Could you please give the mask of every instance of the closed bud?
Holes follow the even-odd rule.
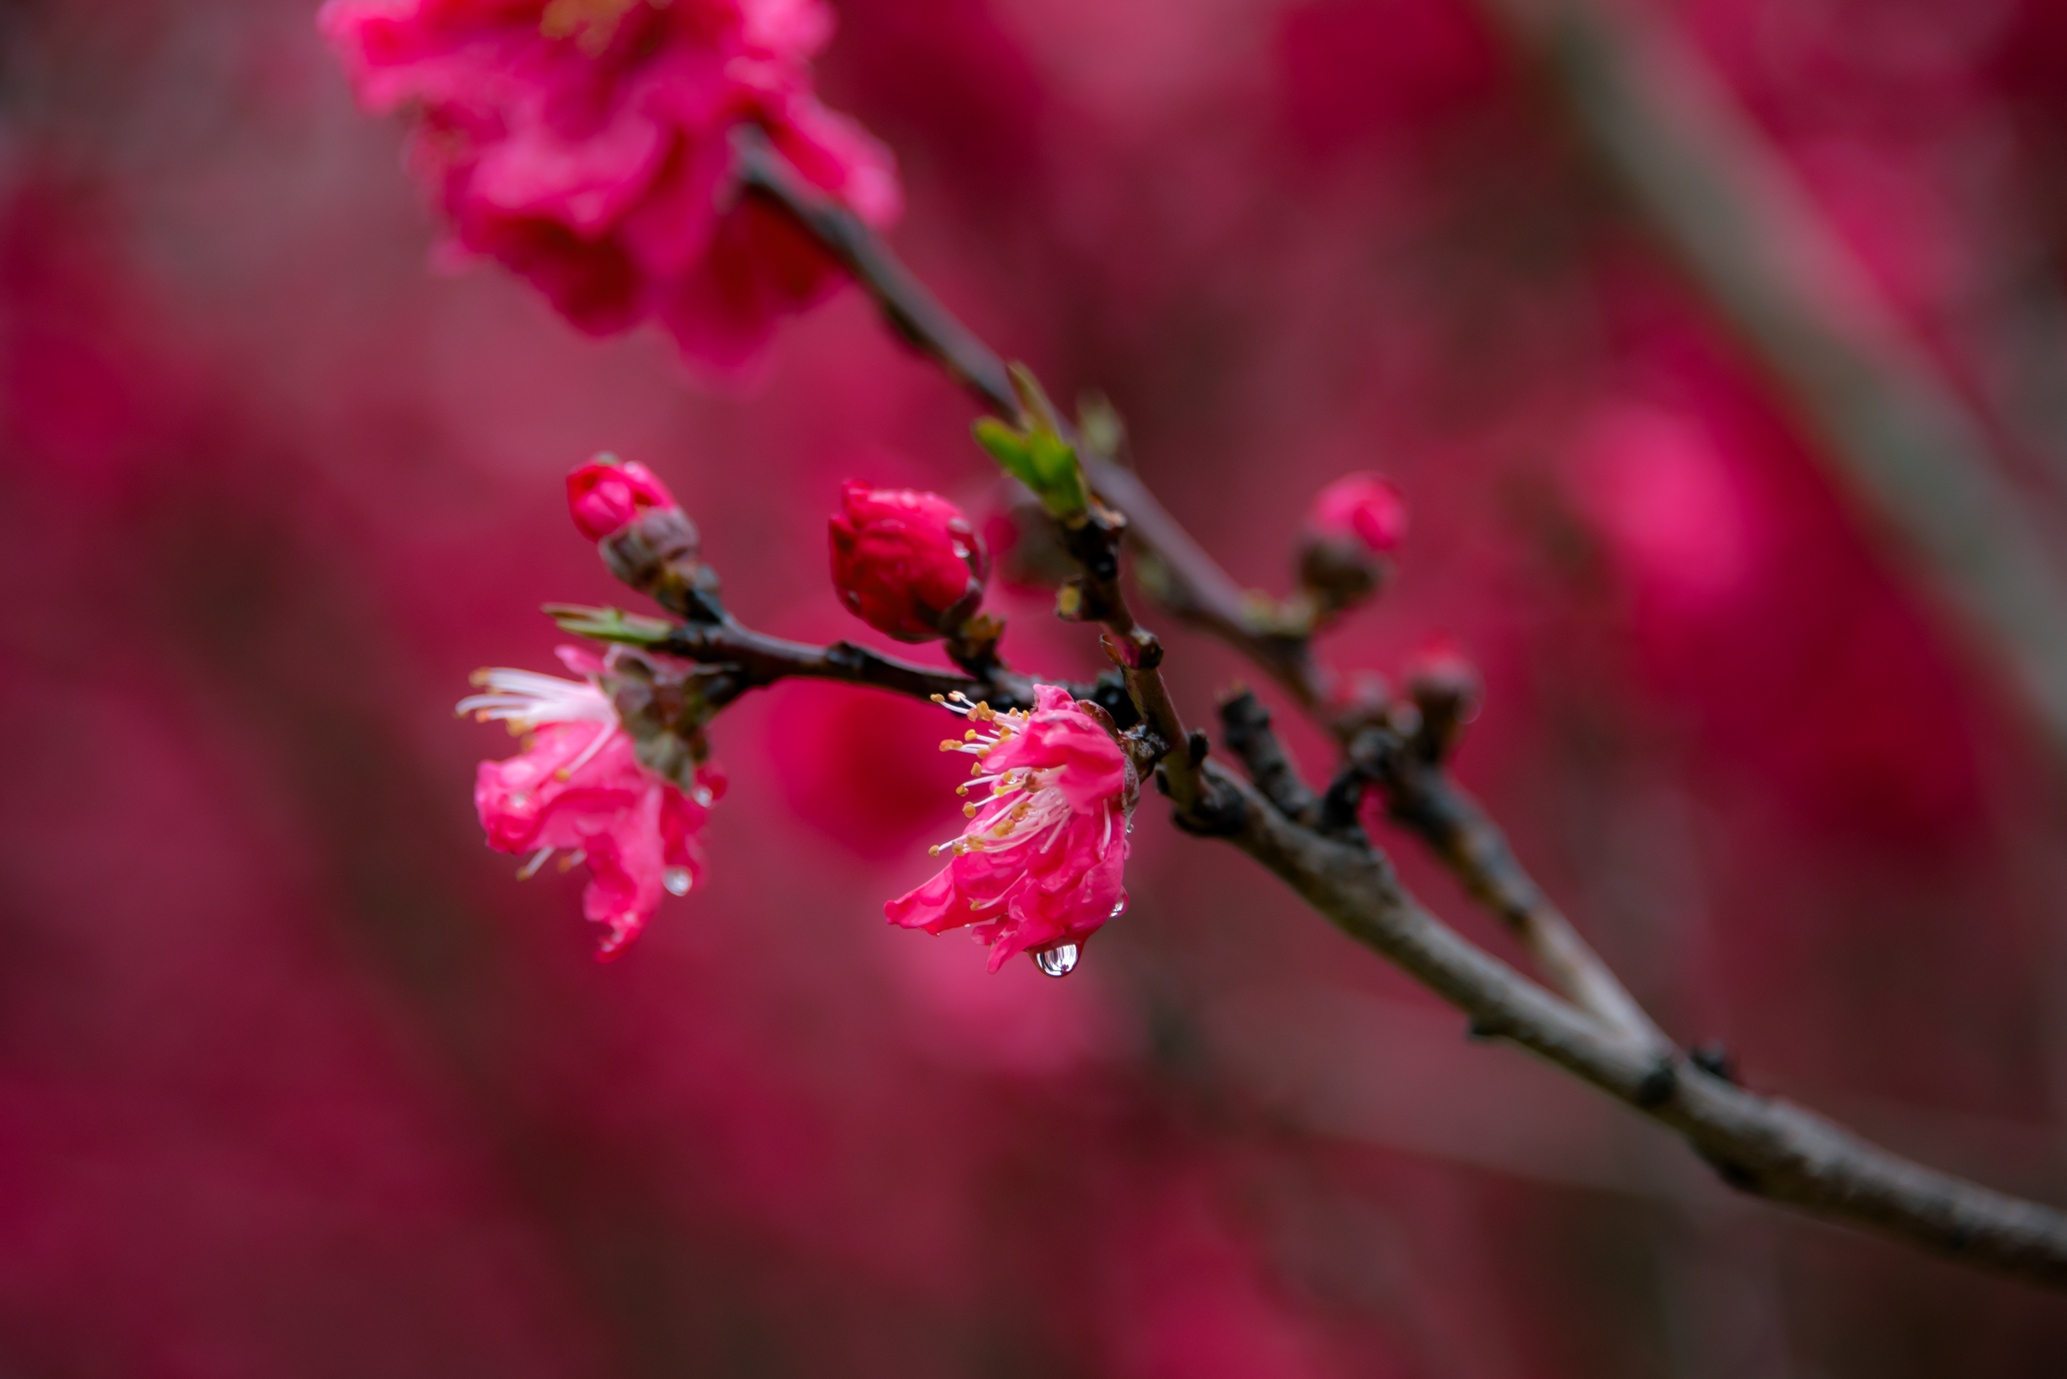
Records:
[[[639,462],[622,463],[613,455],[602,453],[571,471],[566,479],[570,512],[577,527],[591,541],[601,541],[624,529],[649,511],[678,509],[678,505],[663,483]]]
[[[1449,637],[1439,637],[1424,645],[1406,664],[1405,676],[1408,692],[1419,711],[1421,733],[1436,760],[1447,758],[1455,749],[1466,725],[1477,717],[1483,695],[1483,682],[1477,667],[1467,658],[1458,644]]]
[[[623,463],[605,452],[572,470],[567,479],[570,514],[583,534],[596,542],[603,561],[617,579],[681,616],[702,621],[720,617],[716,575],[700,562],[700,532],[658,478],[639,463]]]
[[[1390,569],[1390,556],[1404,540],[1407,508],[1394,484],[1373,472],[1357,472],[1334,481],[1317,494],[1308,514],[1299,552],[1299,578],[1323,619],[1366,603],[1382,585]]]
[[[921,642],[954,634],[979,610],[989,567],[985,546],[961,511],[936,494],[912,490],[877,489],[850,481],[843,491],[843,511],[830,518],[829,531],[833,582],[845,607],[873,627],[900,641]]]

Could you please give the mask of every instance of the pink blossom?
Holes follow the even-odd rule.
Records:
[[[890,922],[935,933],[966,926],[990,946],[989,971],[996,972],[1014,953],[1055,954],[1044,970],[1066,971],[1090,935],[1126,907],[1122,868],[1129,851],[1129,817],[1139,788],[1132,766],[1100,721],[1059,687],[1038,686],[1035,710],[998,713],[984,704],[948,703],[975,723],[963,739],[944,742],[941,749],[974,754],[973,779],[959,788],[988,787],[988,799],[964,806],[969,822],[961,837],[932,850],[953,854],[946,867],[931,880],[885,906]]]
[[[1323,488],[1315,497],[1306,522],[1311,533],[1322,538],[1352,537],[1376,554],[1387,555],[1399,548],[1406,533],[1407,513],[1403,497],[1396,486],[1375,472],[1363,471],[1346,475]]]
[[[756,356],[779,316],[819,300],[841,280],[836,263],[779,213],[737,192],[729,134],[736,125],[757,125],[807,180],[879,227],[897,218],[902,200],[889,153],[855,124],[822,108],[811,90],[808,59],[830,36],[831,16],[817,0],[328,0],[318,24],[341,54],[364,105],[413,111],[412,165],[439,200],[455,250],[495,258],[536,285],[580,330],[605,335],[657,318],[691,357],[717,368],[738,368]]]
[[[844,605],[869,625],[901,641],[922,642],[953,633],[975,613],[982,600],[989,562],[984,543],[958,508],[937,494],[912,490],[875,489],[850,480],[843,491],[844,510],[830,518],[829,529],[833,581]]]
[[[622,530],[646,511],[679,506],[663,483],[639,462],[620,462],[613,456],[601,454],[571,471],[566,478],[570,513],[581,532],[591,540],[600,541]]]
[[[723,775],[712,765],[698,768],[688,790],[642,767],[609,697],[598,683],[604,663],[577,647],[562,647],[561,659],[585,679],[573,681],[507,668],[482,669],[473,679],[487,692],[463,699],[457,708],[483,721],[499,718],[527,737],[521,754],[501,761],[483,761],[478,769],[474,803],[492,849],[531,856],[519,875],[528,878],[557,850],[569,849],[561,868],[586,862],[591,876],[584,893],[584,915],[607,928],[598,956],[611,958],[641,930],[659,908],[662,892],[685,895],[702,875],[704,861],[696,835],[708,819],[708,808],[723,791]]]

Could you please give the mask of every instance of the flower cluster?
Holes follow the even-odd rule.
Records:
[[[581,680],[568,680],[505,667],[478,671],[474,682],[486,692],[461,700],[457,709],[483,721],[500,720],[527,737],[521,754],[502,761],[482,761],[476,774],[475,803],[491,848],[530,856],[522,875],[533,875],[556,851],[565,850],[562,868],[586,862],[591,876],[583,900],[587,918],[606,927],[599,954],[608,959],[639,933],[658,909],[662,892],[684,896],[701,876],[704,863],[697,837],[724,785],[722,774],[708,763],[696,768],[686,787],[645,766],[604,685],[609,663],[578,647],[560,647],[561,659]]]
[[[811,89],[808,60],[830,35],[831,16],[818,0],[328,0],[319,21],[369,108],[413,110],[412,165],[436,195],[457,251],[494,258],[535,284],[577,328],[605,335],[657,318],[691,358],[720,369],[738,368],[756,356],[779,316],[816,301],[840,281],[836,262],[780,215],[738,194],[730,135],[740,125],[758,127],[806,180],[878,227],[896,219],[902,200],[889,153],[856,125],[820,106]]]
[[[1064,689],[1042,685],[1032,711],[995,712],[983,703],[943,700],[973,723],[962,738],[944,741],[941,749],[975,755],[971,780],[958,789],[963,796],[980,786],[987,797],[963,807],[969,823],[959,837],[932,850],[951,854],[947,865],[931,880],[885,906],[894,924],[936,933],[967,926],[990,947],[989,969],[994,972],[1016,953],[1032,952],[1051,976],[1066,972],[1091,934],[1126,907],[1123,871],[1138,783],[1133,767],[1112,737],[1099,709],[1076,701]]]

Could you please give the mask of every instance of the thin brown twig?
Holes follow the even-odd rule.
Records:
[[[1549,983],[1653,1053],[1671,1055],[1676,1050],[1673,1042],[1611,975],[1607,967],[1518,862],[1503,832],[1473,797],[1436,762],[1413,750],[1413,744],[1382,728],[1365,733],[1351,749],[1383,787],[1388,815],[1420,835],[1478,900],[1511,928]]]

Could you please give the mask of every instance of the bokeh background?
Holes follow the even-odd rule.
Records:
[[[573,876],[517,882],[472,821],[471,767],[507,740],[450,714],[476,665],[551,666],[545,600],[614,601],[618,592],[565,518],[559,476],[599,447],[649,463],[698,517],[735,609],[770,631],[867,637],[828,594],[823,522],[847,476],[993,500],[962,400],[848,293],[794,325],[747,387],[694,379],[656,336],[586,341],[502,272],[435,272],[432,218],[400,169],[400,127],[357,114],[302,0],[11,0],[0,8],[0,879],[0,1374],[31,1376],[1685,1376],[2053,1375],[2067,1362],[2067,1305],[1732,1197],[1674,1142],[1507,1049],[1466,1043],[1461,1020],[1333,932],[1232,851],[1174,837],[1148,801],[1129,874],[1135,901],[1064,982],[881,921],[958,820],[930,711],[827,687],[786,686],[728,713],[714,733],[735,785],[710,830],[711,877],[613,965],[594,963]],[[982,333],[1066,394],[1095,383],[1127,416],[1142,472],[1245,583],[1281,589],[1305,500],[1341,471],[1380,467],[1405,487],[1415,522],[1396,588],[1331,639],[1343,663],[1385,672],[1432,634],[1454,634],[1485,670],[1490,695],[1460,763],[1549,888],[1677,1036],[1727,1039],[1752,1084],[1816,1104],[1916,1156],[2046,1200],[2067,1198],[2067,822],[2046,753],[1991,655],[1829,465],[1798,406],[1647,232],[1524,50],[1469,0],[843,0],[822,89],[896,148],[911,200],[898,248]],[[2003,478],[2049,532],[2067,492],[2043,457],[2067,436],[2067,18],[2048,0],[1689,0],[1662,7],[1999,448]],[[1095,664],[1037,592],[1001,592],[1019,661],[1061,673]],[[1415,888],[1476,938],[1512,950],[1411,845],[1379,827]],[[1240,667],[1174,629],[1172,662],[1194,717]]]

